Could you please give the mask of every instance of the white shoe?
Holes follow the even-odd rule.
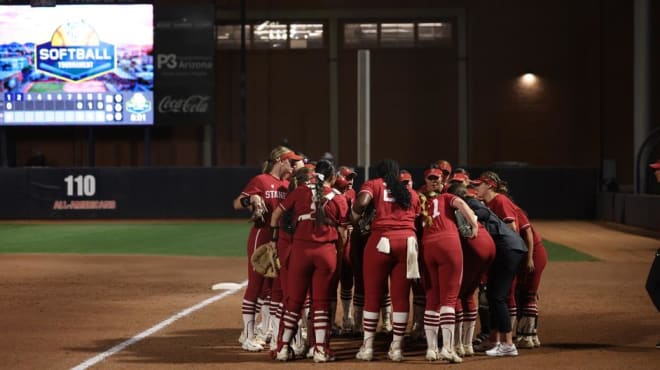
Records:
[[[500,343],[490,350],[486,351],[486,355],[491,356],[499,357],[504,356],[517,356],[518,352],[514,344],[510,345]]]
[[[328,350],[320,346],[316,346],[315,345],[314,350],[313,360],[315,363],[335,361],[335,356]]]
[[[369,348],[362,346],[361,346],[359,351],[356,355],[356,359],[364,361],[371,361],[373,358],[373,348]]]
[[[521,336],[519,341],[515,344],[517,348],[521,348],[530,349],[534,348],[534,342],[531,336]]]
[[[440,357],[437,349],[427,349],[425,357],[426,360],[431,361],[435,361],[440,360]]]
[[[280,350],[280,351],[276,352],[276,354],[275,359],[279,361],[289,361],[294,359],[294,354],[290,347],[286,344],[284,344]]]
[[[475,352],[473,348],[472,344],[467,344],[469,345],[463,345],[465,356],[472,356],[476,353]]]
[[[534,347],[540,347],[541,345],[541,343],[538,337],[538,335],[534,335],[533,337],[532,335],[532,340],[534,344]]]
[[[269,344],[269,350],[273,352],[277,351],[277,340],[272,339]]]
[[[291,345],[291,347],[293,351],[297,357],[301,357],[305,354],[306,350],[306,346],[304,341],[299,342],[301,343],[295,342],[294,341]]]
[[[397,349],[392,348],[392,344],[388,352],[388,358],[392,361],[396,362],[400,362],[404,360],[404,357],[400,348],[395,348]]]
[[[458,356],[463,357],[465,356],[465,352],[464,348],[462,344],[457,344],[454,349],[454,351]]]
[[[473,346],[473,350],[476,352],[484,352],[489,350],[495,348],[497,344],[489,341],[490,340],[484,340],[480,342],[480,343]]]
[[[442,348],[439,354],[440,359],[443,359],[448,361],[452,363],[460,363],[464,360],[460,357],[453,351],[447,350],[446,348]]]
[[[306,354],[306,358],[310,359],[314,357],[314,347],[309,347],[309,348]]]
[[[243,342],[242,347],[245,350],[251,352],[258,352],[263,350],[264,348],[261,344],[257,342],[255,338],[250,338],[252,339],[247,339]]]

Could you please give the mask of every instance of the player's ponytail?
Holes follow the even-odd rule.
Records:
[[[411,196],[408,188],[399,181],[399,165],[395,160],[389,159],[385,159],[376,166],[377,175],[384,180],[391,195],[399,206],[404,209],[409,209],[411,205]]]
[[[493,190],[497,193],[505,195],[510,198],[508,186],[508,182],[501,179],[499,175],[492,171],[487,171],[482,173],[480,177],[489,179],[494,182],[495,186],[493,186]]]

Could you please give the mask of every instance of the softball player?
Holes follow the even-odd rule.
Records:
[[[526,245],[516,230],[516,220],[515,205],[505,196],[496,191],[506,189],[506,183],[502,181],[496,173],[488,171],[482,174],[475,183],[478,184],[477,193],[486,203],[492,214],[485,217],[479,216],[479,212],[486,213],[482,210],[474,212],[481,218],[486,219],[486,226],[496,242],[496,255],[489,271],[487,282],[488,286],[487,293],[490,311],[491,323],[491,343],[495,346],[485,352],[490,356],[517,356],[518,352],[516,347],[513,343],[511,318],[507,304],[507,298],[511,290],[513,280],[527,251]],[[474,207],[482,207],[482,204],[474,204]],[[508,226],[501,226],[504,222]],[[484,347],[488,344],[482,343]]]
[[[424,232],[422,240],[426,287],[426,309],[424,317],[427,346],[426,359],[430,361],[444,359],[453,362],[462,362],[461,357],[454,351],[455,313],[463,270],[463,257],[460,238],[453,210],[458,209],[470,223],[472,227],[471,239],[478,235],[478,227],[475,215],[463,200],[451,194],[446,193],[440,194],[444,173],[438,168],[432,168],[424,172],[427,192],[421,197]],[[438,326],[441,330],[443,344],[441,350],[438,350]]]
[[[287,262],[287,295],[285,299],[283,321],[278,334],[278,346],[274,355],[277,360],[286,361],[294,357],[289,343],[296,331],[307,292],[311,286],[312,302],[312,322],[314,337],[311,341],[314,345],[313,358],[315,362],[334,361],[334,356],[329,348],[330,332],[330,325],[328,305],[331,283],[336,270],[337,258],[337,245],[345,244],[348,207],[345,198],[336,190],[331,188],[335,180],[335,168],[327,161],[323,160],[316,163],[316,182],[307,186],[297,187],[279,206],[274,212],[270,221],[272,241],[276,241],[279,235],[278,226],[279,219],[283,212],[292,210],[297,223]]]
[[[537,298],[541,277],[548,260],[547,253],[543,244],[542,239],[530,223],[526,214],[522,209],[518,208],[518,218],[520,222],[520,233],[528,248],[528,252],[526,262],[518,275],[517,282],[518,291],[520,292],[520,301],[517,306],[521,307],[522,313],[518,326],[518,337],[517,347],[522,348],[529,348],[540,347],[540,341],[538,337],[537,327],[538,321],[538,305]]]
[[[456,345],[456,352],[460,355],[470,356],[474,354],[474,350],[472,344],[477,316],[477,306],[475,300],[474,294],[495,257],[496,249],[494,240],[481,222],[478,223],[479,230],[477,237],[472,239],[466,238],[461,238],[463,254],[463,262],[464,266],[460,292],[456,312],[463,312],[463,319],[460,324],[463,328],[455,335],[460,335]],[[477,201],[474,197],[469,194],[463,182],[452,182],[447,191],[449,194],[453,194],[460,197],[465,200],[468,205],[473,201]]]
[[[417,263],[417,246],[414,222],[420,211],[418,195],[399,182],[399,167],[397,161],[385,160],[376,166],[378,178],[365,182],[362,187],[353,206],[351,216],[354,221],[358,221],[369,204],[374,203],[375,215],[371,225],[371,233],[365,246],[363,270],[364,274],[365,302],[363,321],[364,337],[362,346],[356,356],[359,360],[370,361],[373,357],[373,343],[379,316],[380,304],[389,278],[393,309],[393,339],[387,356],[394,361],[403,361],[402,342],[408,320],[410,283],[408,279],[419,278]]]
[[[242,309],[242,314],[244,326],[241,337],[243,338],[242,348],[248,351],[262,351],[264,346],[256,341],[254,329],[256,302],[264,283],[264,277],[255,272],[251,264],[251,257],[256,247],[269,241],[270,237],[267,227],[269,223],[272,212],[287,195],[288,181],[282,180],[285,175],[290,174],[299,161],[303,159],[288,148],[280,146],[272,150],[269,158],[271,166],[270,172],[258,175],[251,179],[238,197],[233,202],[234,209],[250,209],[261,214],[260,218],[255,219],[248,240],[247,248],[248,262],[248,284],[243,298]]]

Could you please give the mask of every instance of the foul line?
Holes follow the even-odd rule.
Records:
[[[247,279],[241,283],[235,289],[229,290],[205,300],[180,312],[152,327],[138,334],[132,338],[121,343],[98,355],[72,368],[71,370],[84,370],[102,361],[106,358],[121,351],[131,345],[136,343],[149,336],[166,327],[179,319],[184,317],[208,305],[235,293],[247,286]]]

